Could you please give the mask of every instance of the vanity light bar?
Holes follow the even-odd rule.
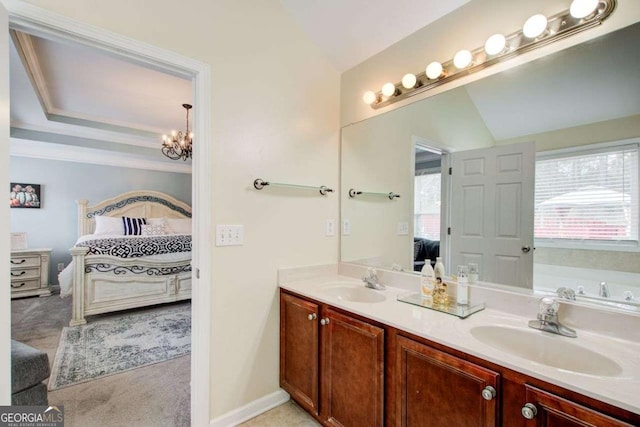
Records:
[[[518,55],[552,43],[601,24],[614,10],[616,6],[616,0],[600,0],[596,3],[591,0],[574,0],[571,8],[547,18],[542,15],[535,15],[528,19],[523,29],[503,37],[499,34],[495,34],[489,38],[484,46],[471,51],[463,50],[458,51],[455,58],[443,63],[431,62],[424,72],[415,75],[415,80],[406,74],[400,83],[386,83],[380,92],[368,91],[363,96],[363,101],[375,109],[381,108],[462,77],[484,69],[494,64],[508,60]],[[576,17],[575,7],[590,2],[597,4],[592,12],[583,17]],[[504,37],[504,48],[500,51],[496,46],[500,46]],[[528,38],[525,33],[534,37]],[[488,53],[497,51],[495,54]]]

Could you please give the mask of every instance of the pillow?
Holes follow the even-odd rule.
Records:
[[[142,225],[146,224],[146,218],[138,218],[122,217],[122,222],[124,230],[124,235],[141,235]]]
[[[94,234],[99,235],[105,235],[109,234],[114,235],[123,235],[124,231],[123,224],[121,219],[117,217],[101,216],[95,216],[94,218],[96,227],[95,228]]]
[[[155,224],[147,224],[141,226],[141,236],[158,236],[165,235],[169,234],[168,229],[166,223],[159,223]]]
[[[164,218],[148,218],[147,220],[147,224],[150,225],[160,225],[164,227],[165,227],[165,234],[177,234],[172,229],[167,222],[167,217],[162,217]]]
[[[176,234],[192,234],[192,220],[189,218],[182,219],[174,218],[167,218],[166,220],[171,230]]]

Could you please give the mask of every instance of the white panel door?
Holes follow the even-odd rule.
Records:
[[[480,265],[480,280],[526,288],[532,288],[533,272],[533,247],[535,144],[530,142],[452,153],[451,243],[449,272],[456,273],[458,265],[465,265],[472,262]]]

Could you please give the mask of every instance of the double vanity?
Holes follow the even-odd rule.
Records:
[[[563,303],[560,310],[560,319],[577,331],[577,339],[529,328],[528,323],[538,315],[539,298],[493,287],[472,286],[471,303],[484,302],[487,308],[464,319],[398,301],[398,297],[419,290],[417,276],[391,272],[382,272],[380,282],[387,287],[383,290],[368,289],[360,278],[366,270],[361,266],[341,264],[280,271],[280,384],[296,401],[322,424],[339,426],[426,425],[471,426],[548,426],[619,426],[640,425],[640,346],[638,338],[640,319],[637,315],[616,313]],[[616,316],[626,316],[623,329],[615,327],[621,320]]]

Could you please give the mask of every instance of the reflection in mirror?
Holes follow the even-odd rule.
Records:
[[[521,166],[535,170],[535,191],[522,187],[509,193],[486,187],[483,197],[490,193],[495,201],[510,194],[523,193],[522,212],[530,219],[510,218],[504,215],[504,203],[493,201],[492,210],[484,209],[482,223],[494,222],[497,229],[506,229],[504,239],[521,239],[518,247],[528,265],[512,263],[513,269],[531,268],[534,275],[526,280],[514,278],[499,280],[495,260],[483,259],[480,263],[480,280],[553,292],[562,287],[572,290],[578,297],[603,298],[631,303],[640,303],[640,264],[638,196],[638,147],[640,132],[640,23],[557,53],[344,128],[342,134],[341,204],[343,225],[341,244],[341,260],[407,271],[418,270],[425,257],[416,243],[419,238],[439,242],[439,251],[446,261],[448,272],[471,258],[460,255],[467,247],[455,247],[456,241],[447,235],[448,227],[463,234],[470,225],[469,221],[482,213],[450,189],[454,180],[448,176],[449,167],[470,150],[487,149],[501,150],[514,144],[534,143],[537,154],[530,161],[523,157]],[[443,150],[440,187],[426,178],[436,170],[420,166],[421,147]],[[401,194],[396,200],[370,198],[350,199],[347,194],[349,187]],[[521,221],[529,221],[536,234],[515,236],[527,226]],[[436,237],[431,220],[440,213],[440,235]],[[468,216],[456,215],[462,209]]]

